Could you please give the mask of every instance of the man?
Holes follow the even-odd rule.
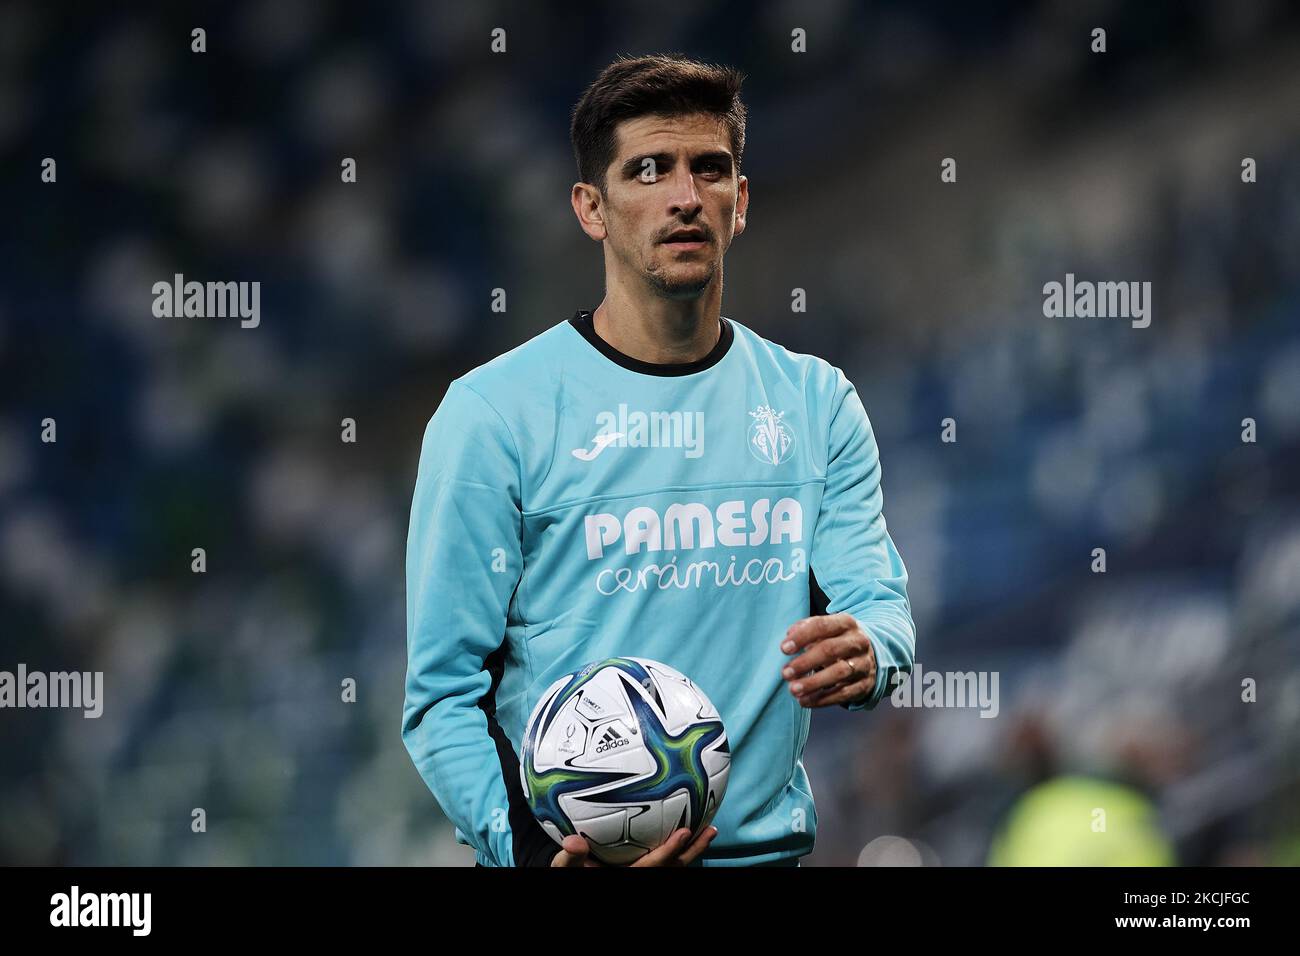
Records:
[[[741,168],[746,113],[735,71],[667,55],[613,62],[584,94],[573,113],[572,136],[580,177],[570,197],[581,228],[604,248],[605,300],[452,382],[425,433],[412,509],[407,561],[409,661],[402,735],[415,764],[481,866],[596,866],[582,835],[555,844],[531,815],[520,783],[517,757],[527,716],[548,684],[591,661],[627,654],[659,660],[691,678],[716,704],[728,733],[732,756],[728,790],[712,824],[690,841],[693,821],[637,865],[795,865],[814,845],[816,814],[801,757],[813,707],[873,708],[914,660],[914,635],[905,568],[885,528],[876,442],[859,396],[840,370],[819,358],[790,352],[720,314],[725,251],[745,227],[749,193]]]

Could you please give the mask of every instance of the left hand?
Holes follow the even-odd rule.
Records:
[[[817,615],[800,620],[790,627],[781,642],[784,653],[799,654],[783,668],[782,676],[802,706],[817,707],[860,702],[870,695],[875,686],[877,667],[871,642],[856,618],[845,612],[829,615]]]

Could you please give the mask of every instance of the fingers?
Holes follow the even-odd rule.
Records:
[[[635,861],[631,866],[684,866],[694,861],[704,852],[717,834],[717,828],[709,825],[692,841],[690,829],[680,828],[673,833],[666,842]],[[590,867],[604,865],[590,856],[590,847],[582,836],[570,835],[565,838],[551,863],[551,867]]]
[[[781,675],[790,685],[792,692],[799,696],[821,690],[841,682],[862,679],[870,670],[868,658],[872,656],[868,639],[860,632],[819,640],[798,657],[786,664]]]
[[[632,864],[632,866],[684,866],[694,861],[705,851],[718,832],[716,827],[708,826],[692,841],[690,829],[680,828],[673,833],[665,843],[651,851]]]
[[[647,853],[630,865],[635,867],[650,866],[667,866],[685,848],[690,838],[690,830],[683,828],[678,828],[663,844]]]
[[[589,847],[585,839],[578,835],[570,835],[565,837],[561,844],[561,849],[553,858],[551,867],[578,867],[599,865],[597,861],[589,859]]]
[[[702,855],[719,831],[713,826],[708,826],[700,833],[678,857],[678,863],[683,866],[689,864]]]
[[[783,668],[782,675],[796,699],[804,707],[823,707],[858,701],[872,692],[875,686],[877,671],[874,650],[866,633],[858,626],[853,632],[819,640]]]
[[[875,677],[874,671],[869,677],[849,683],[839,684],[800,699],[801,705],[809,707],[823,707],[852,702],[867,696],[874,687]]]
[[[846,611],[831,615],[816,615],[802,619],[790,627],[782,644],[782,650],[787,653],[794,653],[820,640],[840,634],[846,631],[858,629],[858,621]]]

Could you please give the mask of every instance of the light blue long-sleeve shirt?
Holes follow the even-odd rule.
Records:
[[[812,851],[817,814],[802,757],[812,712],[795,701],[780,673],[791,657],[779,649],[788,626],[813,613],[849,612],[871,639],[878,669],[874,692],[850,710],[873,709],[914,661],[915,636],[904,565],[885,527],[877,445],[858,393],[840,369],[815,356],[793,353],[726,317],[717,347],[694,364],[651,365],[622,354],[597,336],[586,311],[453,381],[425,430],[411,512],[407,557],[408,668],[402,734],[413,761],[457,832],[484,866],[539,865],[558,852],[525,804],[517,772],[523,726],[541,693],[551,682],[593,660],[629,655],[659,660],[690,677],[718,707],[728,735],[733,760],[726,795],[713,822],[719,832],[700,862],[707,866],[792,861]]]

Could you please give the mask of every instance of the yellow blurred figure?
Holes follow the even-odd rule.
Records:
[[[1034,787],[1015,803],[991,845],[988,863],[993,866],[1175,866],[1173,847],[1160,826],[1154,804],[1137,790],[1121,784],[1082,776],[1059,777]]]

